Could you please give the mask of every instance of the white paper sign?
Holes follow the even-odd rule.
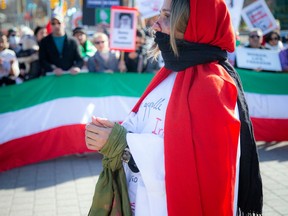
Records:
[[[160,11],[164,0],[136,0],[136,6],[141,14],[141,18],[146,19],[144,18],[149,18],[159,14],[159,10]]]
[[[235,31],[238,31],[239,26],[241,19],[241,13],[243,6],[244,0],[225,0],[227,6],[230,13],[231,18],[233,27]]]
[[[254,69],[258,69],[261,68],[262,70],[275,71],[280,71],[282,70],[280,62],[279,53],[279,52],[274,50],[270,50],[251,48],[237,47],[236,50],[236,54],[237,66],[240,68]]]
[[[260,28],[263,32],[264,35],[277,28],[277,24],[275,19],[272,14],[264,0],[259,0],[249,5],[242,10],[242,15],[243,19],[247,25],[250,29],[255,28]]]
[[[111,6],[110,36],[110,49],[124,51],[134,51],[136,47],[136,38],[137,16],[137,11],[135,8],[131,8],[118,6],[113,6],[112,8]]]

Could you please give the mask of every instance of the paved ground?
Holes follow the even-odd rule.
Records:
[[[96,181],[101,170],[101,156],[97,154],[87,154],[85,157],[73,156],[64,157],[49,161],[23,167],[0,173],[0,216],[86,216],[90,206]],[[261,163],[260,165],[264,186],[264,216],[288,216],[288,142],[280,143],[258,143],[259,154]]]

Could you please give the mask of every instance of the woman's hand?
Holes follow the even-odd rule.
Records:
[[[93,116],[92,118],[92,122],[91,122],[86,125],[85,136],[86,145],[88,149],[92,150],[96,150],[98,151],[102,149],[107,142],[108,139],[113,127],[115,123],[103,118]]]

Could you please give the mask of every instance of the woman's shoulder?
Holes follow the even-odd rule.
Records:
[[[236,93],[237,95],[237,91],[236,84],[233,79],[229,74],[220,64],[215,63],[211,63],[209,64],[205,64],[199,67],[198,68],[197,76],[194,82],[194,85],[198,86],[199,89],[206,92],[208,95],[213,94],[219,94],[224,90],[231,90],[232,94]]]

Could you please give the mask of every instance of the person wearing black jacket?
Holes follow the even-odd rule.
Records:
[[[68,71],[72,74],[76,74],[80,72],[82,65],[83,67],[84,62],[80,54],[79,47],[77,42],[74,38],[70,37],[65,33],[65,29],[64,18],[59,14],[53,14],[51,19],[52,33],[46,37],[42,39],[40,43],[40,47],[39,54],[40,64],[45,73],[52,72],[56,74],[56,75],[60,75]]]

